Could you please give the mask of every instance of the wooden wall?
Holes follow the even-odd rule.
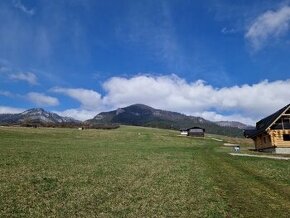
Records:
[[[284,141],[283,138],[283,134],[290,134],[290,130],[271,130],[267,133],[264,133],[258,136],[254,139],[256,149],[261,149],[273,147],[290,148],[290,141]]]
[[[255,148],[258,149],[268,148],[273,146],[273,144],[271,138],[268,134],[264,133],[266,134],[262,134],[258,136],[254,139],[255,144]]]
[[[283,134],[290,134],[290,130],[271,130],[269,133],[274,146],[281,147],[290,147],[290,141],[284,141],[283,138]]]

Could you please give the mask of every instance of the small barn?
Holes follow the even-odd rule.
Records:
[[[290,153],[290,103],[284,107],[267,117],[261,120],[256,123],[256,128],[249,130],[244,130],[244,136],[247,138],[252,138],[255,144],[255,149],[259,151],[268,151],[276,153]]]
[[[181,135],[191,136],[196,137],[204,137],[205,129],[198,127],[192,127],[190,128],[186,128],[180,129]]]

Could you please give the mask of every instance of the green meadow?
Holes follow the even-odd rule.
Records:
[[[39,128],[35,129],[25,128],[0,127],[0,217],[289,217],[290,211],[290,162],[285,160],[277,160],[249,157],[242,157],[230,156],[231,148],[223,147],[223,142],[216,141],[209,138],[201,139],[178,136],[179,132],[159,129],[123,126],[114,130],[90,130]]]

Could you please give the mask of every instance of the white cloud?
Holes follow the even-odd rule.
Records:
[[[41,93],[31,92],[27,94],[27,96],[28,100],[39,106],[55,106],[59,104],[59,102],[57,98],[45,95]]]
[[[62,116],[69,117],[71,117],[75,119],[83,121],[86,120],[91,119],[95,116],[97,115],[98,111],[93,110],[89,110],[77,108],[71,108],[73,109],[68,109],[64,111],[53,111],[56,113]]]
[[[211,111],[203,111],[205,112],[200,112],[192,114],[193,116],[197,116],[202,117],[208,120],[213,121],[238,121],[247,124],[255,124],[256,121],[253,119],[245,117],[239,114],[224,115],[216,113],[217,112]]]
[[[101,96],[98,92],[91,90],[79,88],[61,88],[57,87],[50,90],[56,93],[61,93],[70,97],[80,102],[81,103],[81,107],[88,110],[97,109],[103,106]]]
[[[24,6],[20,0],[14,0],[13,2],[13,6],[18,9],[22,11],[24,13],[30,16],[34,15],[35,11],[33,9],[29,9],[25,6]]]
[[[127,79],[119,77],[114,77],[104,83],[104,89],[108,92],[103,98],[104,103],[113,107],[121,107],[136,103],[143,103],[158,108],[175,111],[183,113],[195,115],[199,114],[207,118],[216,119],[234,119],[249,123],[271,113],[289,103],[290,97],[290,80],[269,82],[265,81],[255,84],[220,88],[216,88],[201,81],[197,81],[189,83],[182,79],[175,76],[162,76],[158,77],[148,76],[138,76]],[[221,114],[229,114],[227,117]]]
[[[130,78],[114,77],[105,82],[103,86],[105,93],[103,96],[93,90],[79,89],[53,88],[52,91],[64,94],[73,98],[81,103],[80,108],[70,109],[59,113],[82,120],[89,119],[93,117],[100,112],[127,106],[132,104],[139,103],[146,104],[156,108],[173,111],[195,116],[200,116],[213,121],[226,120],[231,120],[238,121],[249,124],[253,124],[258,120],[274,112],[289,103],[290,97],[290,80],[282,81],[264,81],[255,84],[217,88],[200,80],[192,82],[188,82],[174,75],[164,76],[139,75]]]
[[[80,102],[80,108],[76,108],[68,109],[64,111],[57,111],[55,112],[63,116],[73,117],[73,118],[84,121],[84,120],[91,119],[103,110],[109,109],[108,108],[104,102],[103,103],[102,97],[99,93],[93,90],[91,90],[80,88],[64,88],[56,87],[50,90],[53,92],[58,93],[60,93],[66,95]]]
[[[0,114],[9,114],[20,113],[24,111],[26,110],[21,108],[8,107],[4,106],[0,106]]]
[[[25,81],[32,85],[36,85],[38,84],[36,75],[30,72],[26,72],[28,73],[17,73],[9,75],[9,78],[13,80],[18,80]]]
[[[290,15],[290,8],[289,6],[285,6],[280,9],[281,10],[275,11],[267,11],[255,19],[248,29],[245,35],[245,36],[250,42],[254,49],[257,50],[261,49],[269,39],[273,38],[277,38],[281,36],[286,33],[289,29]]]

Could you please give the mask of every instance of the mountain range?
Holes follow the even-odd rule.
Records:
[[[206,132],[216,134],[235,136],[241,136],[244,128],[251,128],[244,124],[237,122],[233,121],[229,121],[215,122],[209,121],[201,117],[189,116],[180,113],[167,111],[163,110],[155,109],[146,105],[140,104],[135,104],[130,106],[107,112],[103,112],[98,114],[92,119],[85,121],[85,123],[94,124],[104,124],[117,123],[121,124],[162,128],[171,129],[176,129],[187,128],[195,126],[198,126],[206,129]]]
[[[91,127],[103,125],[107,126],[115,124],[131,125],[140,126],[173,129],[190,128],[188,127],[198,126],[204,128],[209,133],[233,136],[242,136],[243,130],[251,127],[242,123],[234,121],[227,121],[213,122],[200,117],[190,116],[179,113],[157,109],[141,104],[136,104],[126,107],[117,109],[112,111],[99,113],[94,118],[82,122],[69,117],[62,117],[55,113],[45,111],[41,108],[34,108],[18,114],[0,114],[0,125],[25,125],[36,124],[42,126],[89,126]]]
[[[50,112],[48,112],[41,108],[33,108],[17,114],[0,114],[0,124],[3,125],[18,125],[33,124],[37,124],[43,126],[61,124],[79,124],[82,122],[72,118],[59,116],[58,114]]]

